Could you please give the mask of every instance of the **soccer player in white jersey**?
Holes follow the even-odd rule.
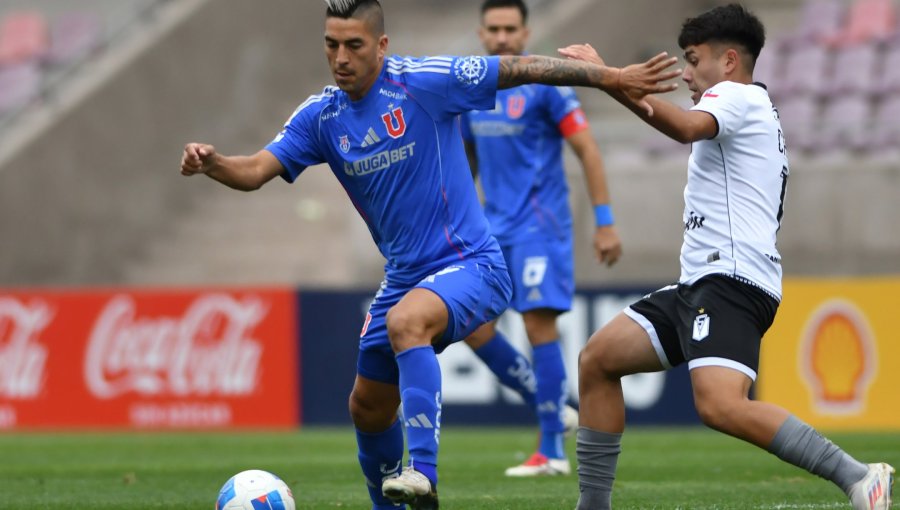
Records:
[[[537,415],[540,431],[537,451],[521,464],[507,469],[505,475],[515,477],[568,475],[572,471],[564,450],[564,434],[577,428],[577,412],[567,405],[567,378],[556,317],[570,309],[574,291],[572,221],[563,157],[564,142],[571,146],[581,165],[597,221],[592,242],[597,260],[611,266],[621,255],[621,243],[613,221],[602,158],[574,89],[531,84],[499,91],[494,110],[468,112],[462,116],[462,130],[473,171],[480,177],[485,199],[485,212],[509,268],[514,293],[509,307],[521,313],[531,350],[531,362],[510,345],[493,320],[480,328],[465,341],[504,385],[518,392]],[[528,9],[523,0],[484,0],[481,6],[480,39],[489,55],[523,55],[529,34],[527,25]]]
[[[576,436],[580,492],[577,510],[602,510],[611,508],[611,494],[625,417],[621,377],[632,373],[661,371],[687,361],[698,415],[707,426],[761,447],[785,461],[835,483],[848,495],[855,510],[889,509],[894,468],[884,463],[862,464],[781,407],[749,399],[749,390],[757,374],[761,338],[773,322],[781,296],[781,266],[776,244],[789,170],[785,142],[776,108],[772,105],[764,85],[753,81],[752,72],[765,40],[764,27],[755,16],[737,4],[718,7],[684,22],[678,41],[686,61],[682,77],[690,89],[695,106],[688,111],[656,97],[647,98],[655,113],[650,117],[623,95],[613,95],[649,124],[679,142],[692,144],[685,191],[684,238],[681,254],[681,275],[677,284],[660,289],[635,303],[594,334],[582,352],[579,361],[580,427]],[[572,59],[603,63],[589,45],[574,45],[559,52]]]
[[[449,344],[466,338],[480,325],[495,318],[508,305],[511,284],[503,258],[479,204],[459,133],[459,113],[494,107],[497,90],[527,83],[591,86],[610,92],[622,91],[646,106],[645,94],[670,91],[673,85],[662,83],[678,74],[667,69],[675,62],[662,54],[646,62],[621,69],[537,56],[404,58],[386,55],[388,43],[381,4],[376,0],[327,0],[324,49],[336,84],[302,102],[274,140],[253,156],[221,156],[211,144],[187,143],[182,156],[181,171],[184,175],[204,174],[234,189],[252,191],[279,176],[291,183],[308,167],[327,162],[368,226],[375,243],[386,259],[385,278],[371,305],[361,335],[355,383],[349,401],[350,414],[357,431],[358,455],[374,510],[395,510],[409,504],[415,509],[437,509],[437,464],[441,417],[441,377],[436,355]],[[404,454],[404,425],[409,466],[400,470]]]

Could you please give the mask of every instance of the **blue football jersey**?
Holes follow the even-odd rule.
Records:
[[[563,139],[574,133],[589,128],[576,95],[571,88],[532,84],[499,91],[492,111],[471,111],[463,116],[462,130],[464,139],[475,144],[478,162],[478,169],[485,197],[485,211],[497,239],[505,245],[521,241],[540,239],[556,239],[570,235],[572,221],[568,198],[568,190],[562,161]]]
[[[387,260],[385,270],[392,281],[413,283],[454,261],[484,250],[497,247],[479,203],[460,136],[459,115],[468,110],[491,108],[495,105],[500,58],[482,56],[409,58],[393,56],[386,59],[380,75],[365,97],[355,102],[337,87],[326,87],[321,94],[312,96],[300,105],[285,125],[284,130],[266,147],[285,167],[283,178],[291,183],[308,166],[327,162],[366,223],[377,246]]]

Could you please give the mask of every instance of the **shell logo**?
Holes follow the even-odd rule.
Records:
[[[824,303],[814,312],[804,329],[800,346],[799,360],[801,377],[810,389],[813,408],[822,415],[851,415],[860,413],[865,407],[867,393],[877,371],[878,363],[875,340],[865,315],[849,301],[834,299]]]

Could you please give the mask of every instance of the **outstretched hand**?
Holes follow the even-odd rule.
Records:
[[[596,50],[589,44],[574,44],[564,48],[558,49],[559,54],[573,60],[578,60],[603,66],[607,65],[605,63]]]
[[[616,90],[621,93],[652,117],[654,111],[645,98],[649,94],[665,93],[677,89],[677,83],[663,83],[682,74],[679,69],[669,70],[677,61],[677,57],[668,57],[667,53],[663,52],[640,64],[633,64],[621,69],[612,68],[618,73]],[[559,50],[560,55],[575,60],[579,60],[600,65],[605,65],[603,60],[592,46],[588,44],[570,45]]]
[[[215,149],[212,145],[196,143],[190,143],[185,146],[181,163],[181,174],[185,176],[189,176],[200,173],[206,173],[215,165],[216,157],[216,153]]]

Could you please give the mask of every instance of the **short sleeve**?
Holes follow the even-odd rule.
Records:
[[[325,162],[318,139],[318,118],[321,108],[315,106],[319,103],[309,103],[318,96],[313,96],[299,107],[295,111],[285,124],[283,130],[264,148],[275,156],[286,170],[281,176],[288,182],[293,182],[307,167]]]
[[[712,115],[716,120],[718,127],[717,134],[711,139],[720,139],[730,137],[742,124],[748,108],[748,104],[743,92],[742,85],[732,82],[722,82],[707,90],[702,96],[700,101],[690,109],[697,111],[703,111]]]
[[[460,129],[463,141],[467,143],[475,143],[475,138],[471,131],[470,118],[468,113],[464,113],[460,115]]]
[[[493,109],[495,105],[499,74],[499,56],[473,56],[459,57],[447,56],[445,57],[428,57],[419,59],[392,57],[388,62],[388,74],[399,77],[425,108],[434,115],[451,117],[467,111]]]
[[[579,100],[574,90],[570,87],[544,87],[545,103],[548,113],[553,122],[558,128],[561,135],[566,138],[582,130],[589,129],[589,125],[583,111]]]

